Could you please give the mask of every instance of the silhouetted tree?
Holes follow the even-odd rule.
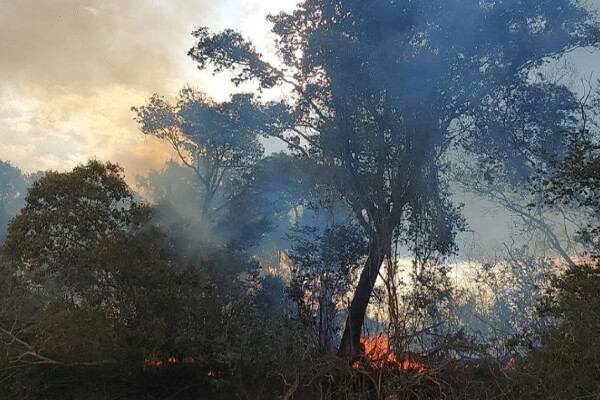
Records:
[[[124,181],[121,168],[114,164],[92,161],[69,172],[48,172],[29,189],[23,209],[10,223],[7,238],[2,250],[0,291],[4,294],[0,300],[0,378],[3,382],[2,396],[21,398],[25,395],[62,398],[68,393],[92,393],[102,386],[108,390],[130,386],[129,390],[136,390],[146,357],[167,363],[167,357],[195,357],[194,367],[202,370],[213,358],[220,335],[223,317],[219,309],[224,298],[217,293],[234,293],[232,279],[223,277],[221,282],[228,282],[228,289],[216,290],[214,277],[203,272],[212,264],[226,261],[215,256],[205,261],[200,269],[176,261],[171,246],[150,221],[151,213],[149,206],[136,200],[134,194]]]
[[[478,113],[503,108],[502,97],[506,92],[527,91],[532,87],[541,94],[556,91],[556,85],[532,85],[528,74],[549,59],[579,46],[596,44],[598,37],[587,9],[567,0],[547,0],[535,2],[465,1],[460,0],[414,1],[306,0],[291,13],[272,16],[281,65],[270,64],[238,33],[232,30],[212,34],[206,27],[193,32],[198,42],[188,53],[202,69],[211,68],[216,72],[231,70],[235,84],[252,81],[262,89],[279,87],[292,89],[286,103],[272,108],[272,124],[281,126],[277,136],[285,140],[291,148],[311,159],[323,169],[318,174],[347,201],[369,239],[369,251],[352,302],[341,345],[343,352],[354,354],[360,349],[360,338],[365,312],[382,263],[390,253],[393,235],[428,209],[440,209],[428,233],[436,245],[434,250],[441,255],[453,252],[456,212],[447,199],[446,184],[439,179],[443,156],[449,143],[460,134],[468,132],[472,148],[484,151],[492,139],[504,140],[505,129],[492,129],[486,124],[463,124],[470,121],[479,121]]]
[[[242,195],[251,180],[251,170],[262,156],[263,148],[258,139],[261,125],[259,108],[253,102],[252,95],[234,95],[230,101],[218,103],[208,97],[204,94],[190,88],[181,89],[175,105],[171,104],[156,94],[151,97],[145,106],[133,109],[142,132],[159,138],[169,143],[176,152],[181,162],[193,171],[201,187],[201,213],[206,218],[212,217]]]

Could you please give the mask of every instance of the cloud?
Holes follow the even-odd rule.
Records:
[[[113,1],[105,0],[55,0],[49,1],[27,0],[3,0],[1,7],[3,11],[0,15],[0,47],[2,55],[0,59],[0,81],[27,81],[46,86],[58,86],[81,92],[90,91],[99,86],[111,84],[123,84],[139,88],[160,87],[168,83],[178,69],[178,64],[181,60],[177,53],[182,51],[185,55],[189,33],[188,22],[173,10],[186,9],[186,15],[199,21],[211,10],[210,2],[190,2],[179,0],[164,2],[145,0]]]
[[[158,168],[172,156],[171,152],[164,144],[153,138],[145,137],[138,132],[129,109],[132,104],[143,103],[147,93],[120,85],[109,85],[96,91],[93,96],[78,93],[62,88],[49,89],[33,85],[22,85],[17,88],[0,88],[0,99],[8,98],[12,100],[0,102],[0,119],[2,126],[0,133],[0,159],[10,160],[23,169],[29,171],[49,169],[64,170],[70,168],[91,158],[118,161],[128,171],[128,181],[133,182],[136,174],[151,168]],[[15,91],[21,95],[15,96]]]
[[[129,107],[140,105],[154,92],[171,96],[187,82],[219,99],[225,99],[232,88],[229,82],[198,71],[186,54],[194,42],[190,34],[195,25],[208,25],[218,30],[227,27],[240,27],[245,34],[252,37],[262,51],[269,51],[269,27],[264,22],[265,14],[293,5],[295,1],[259,0],[191,1],[183,0],[0,0],[0,139],[0,159],[8,160],[29,171],[49,168],[63,170],[92,158],[115,161],[123,165],[132,183],[136,173],[143,173],[152,168],[158,168],[173,155],[164,144],[142,135],[135,124]]]
[[[87,11],[94,16],[98,16],[100,13],[100,12],[97,8],[85,6],[80,6],[80,8],[86,11]]]
[[[175,0],[129,0],[125,1],[107,0],[0,0],[0,81],[26,81],[45,86],[59,86],[80,92],[91,91],[98,86],[118,84],[159,91],[171,88],[172,81],[195,72],[195,65],[185,54],[194,41],[190,34],[195,25],[209,25],[217,29],[228,27],[239,28],[258,42],[259,47],[268,50],[267,39],[269,27],[264,21],[265,14],[296,3],[291,1],[228,0],[223,2]]]

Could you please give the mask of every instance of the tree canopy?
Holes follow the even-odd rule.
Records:
[[[263,148],[258,139],[258,134],[264,129],[261,118],[260,106],[256,105],[251,95],[236,95],[228,102],[218,103],[202,93],[189,87],[181,90],[175,104],[171,104],[157,95],[152,96],[146,105],[133,109],[142,132],[159,138],[168,142],[178,155],[183,164],[193,170],[202,187],[202,213],[207,217],[213,215],[243,192],[250,178],[250,172],[263,153]]]
[[[598,37],[592,17],[584,7],[566,0],[534,2],[394,1],[380,0],[374,2],[310,0],[302,3],[292,13],[270,16],[281,65],[268,63],[250,43],[233,29],[214,34],[204,27],[195,31],[196,45],[188,52],[199,68],[233,72],[233,83],[253,82],[264,90],[278,86],[290,88],[290,97],[271,112],[273,123],[281,128],[278,136],[287,137],[291,147],[323,167],[321,175],[350,205],[369,238],[370,251],[354,296],[342,345],[343,350],[352,354],[357,351],[366,307],[381,265],[390,252],[394,234],[407,241],[405,224],[411,224],[421,215],[437,209],[436,219],[425,233],[435,245],[433,250],[441,254],[450,254],[458,220],[456,210],[449,202],[445,183],[440,178],[443,167],[442,157],[453,139],[462,138],[475,150],[501,149],[499,145],[511,140],[511,129],[540,125],[533,112],[506,125],[506,113],[513,103],[504,100],[506,93],[518,93],[525,103],[534,95],[540,109],[563,110],[556,106],[566,95],[564,88],[553,84],[537,85],[529,79],[529,74],[549,60],[577,47],[597,45]],[[560,115],[549,123],[561,122]]]
[[[199,399],[477,399],[598,398],[600,263],[600,121],[600,100],[592,97],[591,77],[582,96],[551,70],[571,51],[599,47],[600,31],[596,12],[579,0],[303,0],[290,11],[269,16],[275,54],[263,55],[238,31],[194,28],[195,43],[188,54],[200,69],[225,74],[241,91],[220,102],[187,85],[172,99],[155,94],[132,112],[142,134],[153,136],[171,147],[173,160],[137,179],[137,189],[129,186],[119,164],[92,160],[69,171],[29,175],[0,162],[0,225],[9,224],[0,249],[0,398],[12,399]],[[491,225],[471,232],[468,218],[476,214]],[[494,244],[478,239],[505,227],[509,230]],[[287,151],[271,152],[275,139],[287,144]],[[503,209],[492,220],[480,214]]]

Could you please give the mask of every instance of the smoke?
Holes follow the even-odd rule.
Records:
[[[197,86],[220,100],[226,98],[234,87],[224,79],[215,79],[208,73],[200,73],[185,54],[194,41],[190,34],[195,25],[207,24],[219,29],[230,24],[241,26],[244,33],[254,37],[264,52],[269,52],[268,25],[264,23],[265,15],[290,5],[294,2],[234,0],[219,2],[172,0],[133,0],[129,1],[103,0],[56,0],[46,1],[22,0],[0,0],[0,140],[0,159],[9,161],[26,171],[45,169],[67,170],[90,158],[119,162],[126,170],[128,183],[133,184],[136,174],[159,168],[172,157],[172,153],[163,143],[140,135],[130,110],[131,105],[141,104],[153,93],[172,94],[187,82]]]
[[[0,15],[0,36],[3,55],[0,61],[0,80],[5,81],[29,81],[41,86],[50,87],[56,86],[78,93],[86,94],[108,85],[124,85],[138,89],[168,85],[178,67],[179,54],[184,53],[190,21],[183,20],[177,10],[184,8],[188,17],[200,20],[211,11],[207,2],[187,2],[179,0],[168,2],[136,0],[124,2],[105,0],[91,2],[83,0],[62,0],[46,1],[22,0],[17,1],[2,1],[0,7],[4,10]]]
[[[165,144],[154,138],[140,133],[130,111],[130,106],[142,104],[154,92],[169,95],[188,82],[221,101],[234,89],[225,75],[219,78],[198,70],[185,54],[194,42],[190,34],[194,25],[209,25],[215,30],[232,27],[251,37],[259,52],[268,54],[274,53],[268,26],[262,19],[267,13],[290,7],[295,1],[228,0],[224,2],[162,0],[86,0],[0,0],[0,159],[10,160],[26,171],[51,168],[65,170],[89,158],[117,161],[124,166],[130,185],[137,174],[144,174],[150,169],[160,171],[173,154]],[[154,200],[168,200],[172,209],[163,208],[163,223],[171,226],[175,236],[209,238],[217,243],[241,232],[240,219],[230,218],[235,223],[218,233],[203,223],[180,226],[180,220],[192,221],[198,213],[198,191],[191,183],[191,172],[171,164],[162,173],[152,172],[149,177],[155,189],[164,189],[164,194],[153,193]],[[490,202],[454,187],[455,196],[465,199],[467,217],[476,233],[467,233],[482,239],[465,243],[473,245],[508,240],[512,215],[505,211],[489,212]],[[446,78],[428,56],[406,65],[408,80],[397,88],[415,106],[438,88],[439,81],[428,77]],[[447,17],[438,19],[441,26],[456,26],[455,21],[467,21],[452,34],[467,36],[473,41],[462,40],[467,50],[484,42],[489,31],[473,36],[470,27],[482,23],[484,11],[477,6],[462,7],[463,2],[454,2],[450,14],[446,8],[435,9],[436,2],[430,8]],[[289,227],[285,209],[261,210],[265,214],[280,214],[279,225],[270,238],[271,248],[263,247],[265,253],[282,243],[281,234]],[[430,29],[428,40],[441,47],[450,42],[444,29]],[[430,14],[424,13],[417,27],[426,31]],[[270,189],[273,194],[289,188],[288,181]],[[375,63],[373,73],[385,76],[386,71]],[[479,61],[474,59],[473,74],[480,74]],[[248,221],[248,227],[264,228],[258,222]],[[386,52],[390,43],[380,43],[379,51]],[[588,57],[586,63],[598,62]]]

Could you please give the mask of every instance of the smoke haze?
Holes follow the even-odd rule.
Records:
[[[64,171],[89,158],[116,161],[125,167],[129,183],[133,183],[135,175],[162,166],[172,155],[166,145],[140,135],[129,107],[141,104],[153,93],[175,94],[186,82],[198,87],[219,100],[226,98],[232,87],[225,79],[215,79],[209,74],[199,72],[185,54],[194,41],[190,34],[195,25],[209,25],[219,29],[236,25],[256,42],[261,51],[268,52],[269,26],[264,21],[265,15],[295,4],[289,1],[233,1],[217,2],[176,0],[172,1],[56,0],[48,1],[20,0],[0,0],[0,127],[0,159],[7,160],[27,171],[52,168]]]

